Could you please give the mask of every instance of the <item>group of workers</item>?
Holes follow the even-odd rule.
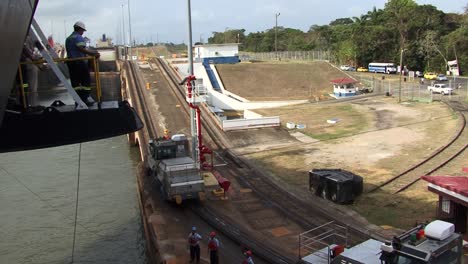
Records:
[[[88,56],[92,56],[96,58],[100,57],[99,52],[87,48],[85,39],[83,38],[83,34],[86,30],[85,23],[78,21],[73,25],[74,31],[67,38],[65,42],[65,47],[67,54],[68,61],[66,63],[70,76],[71,85],[79,96],[81,100],[89,106],[95,103],[90,96],[91,90],[90,69],[87,59],[79,59]],[[37,91],[38,83],[38,70],[42,68],[42,64],[33,62],[42,59],[40,52],[40,46],[33,39],[33,31],[30,30],[25,40],[20,60],[22,62],[20,75],[23,88],[28,95],[22,98],[24,93],[20,92],[20,99],[26,103],[26,107],[38,106],[38,95]]]
[[[190,263],[200,263],[200,241],[202,240],[202,236],[197,232],[197,227],[193,226],[191,231],[188,236],[188,244],[190,252]],[[210,264],[219,264],[219,253],[220,243],[217,237],[216,232],[212,231],[209,235],[207,246],[208,255],[210,256]],[[245,257],[245,258],[242,264],[254,264],[252,256],[252,251],[248,249],[242,251]]]

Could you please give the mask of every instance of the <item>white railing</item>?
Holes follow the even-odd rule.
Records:
[[[224,131],[239,130],[254,128],[269,127],[275,127],[280,126],[280,120],[279,116],[276,116],[272,117],[266,117],[251,119],[243,119],[227,120],[223,120],[222,124],[222,128]]]

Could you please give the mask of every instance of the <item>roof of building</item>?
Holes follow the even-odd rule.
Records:
[[[238,46],[242,43],[221,43],[217,44],[201,44],[193,45],[196,47],[207,47],[224,46]]]
[[[428,182],[459,194],[468,197],[468,177],[460,176],[422,176],[421,178],[424,180],[428,181]]]
[[[346,77],[343,78],[335,79],[330,81],[331,83],[336,84],[345,84],[355,83],[359,82],[354,79]]]

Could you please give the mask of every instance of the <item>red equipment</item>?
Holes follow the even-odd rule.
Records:
[[[227,192],[230,186],[230,181],[223,177],[219,172],[215,171],[212,172],[214,176],[218,182],[219,186],[224,190],[224,193],[228,193]]]
[[[213,158],[212,156],[213,152],[206,146],[202,144],[201,121],[201,111],[199,107],[191,102],[189,102],[190,109],[191,108],[196,110],[197,135],[198,139],[198,143],[199,157],[200,163],[203,169],[211,169],[213,166]],[[187,88],[187,92],[186,95],[188,99],[191,99],[193,90],[192,85],[192,81],[196,80],[196,77],[194,75],[190,75],[185,78],[180,84],[186,83]],[[205,154],[210,154],[211,156],[211,165],[206,162]]]

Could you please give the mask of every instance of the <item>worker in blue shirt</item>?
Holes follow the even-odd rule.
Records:
[[[199,242],[202,238],[201,235],[198,234],[196,230],[197,230],[195,226],[192,227],[192,232],[190,233],[188,237],[188,241],[190,252],[190,263],[192,263],[195,261],[197,262],[195,263],[200,263],[200,249]]]
[[[90,73],[88,64],[88,60],[77,60],[73,61],[67,61],[67,65],[69,69],[70,75],[71,84],[72,86],[80,97],[82,101],[88,105],[92,105],[93,100],[89,98],[91,90],[90,79]],[[86,57],[86,55],[94,56],[99,59],[100,54],[96,51],[86,49],[86,43],[82,35],[86,29],[84,23],[78,20],[74,25],[74,31],[66,40],[65,45],[67,53],[67,58],[75,58]]]

